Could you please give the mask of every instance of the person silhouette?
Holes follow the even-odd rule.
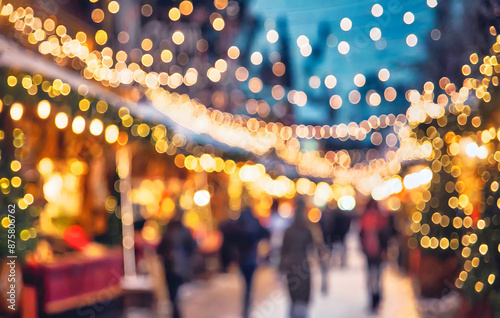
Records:
[[[367,258],[368,270],[368,287],[371,297],[371,310],[374,311],[377,309],[381,299],[381,284],[380,280],[381,274],[381,267],[387,248],[389,237],[389,224],[387,215],[380,210],[377,201],[372,199],[366,206],[364,213],[360,216],[360,236],[362,248],[364,253]]]
[[[240,217],[236,220],[229,220],[220,225],[220,229],[223,235],[223,242],[221,248],[221,262],[225,271],[231,262],[236,261],[238,264],[245,281],[245,286],[243,300],[243,317],[249,317],[252,282],[255,271],[257,267],[257,248],[258,244],[262,239],[269,238],[269,232],[262,226],[257,218],[253,214],[249,207],[242,211]]]
[[[180,318],[181,314],[179,306],[178,295],[179,288],[190,278],[192,265],[193,265],[192,259],[198,246],[193,238],[190,231],[186,228],[182,222],[182,211],[178,207],[174,216],[165,228],[165,232],[157,249],[157,254],[163,258],[166,280],[170,299],[172,303],[173,318]]]
[[[279,269],[285,276],[289,293],[291,299],[290,318],[303,318],[307,316],[309,300],[310,300],[311,282],[310,263],[308,259],[309,254],[315,245],[315,241],[313,237],[313,233],[305,217],[305,201],[301,198],[297,199],[294,220],[291,226],[285,231],[281,253],[281,259]]]

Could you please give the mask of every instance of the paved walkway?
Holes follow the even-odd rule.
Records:
[[[312,268],[313,276],[313,293],[309,316],[314,318],[375,317],[392,317],[418,318],[416,311],[410,279],[400,276],[396,270],[390,267],[386,268],[382,278],[384,295],[378,315],[370,314],[368,310],[368,295],[366,287],[365,261],[360,249],[357,235],[350,233],[347,238],[347,266],[343,268],[333,266],[328,276],[330,289],[328,295],[322,295],[319,290],[320,282],[320,275],[317,266]],[[221,274],[206,282],[197,282],[186,285],[181,291],[181,295],[183,311],[186,318],[239,318],[241,310],[241,298],[243,283],[241,276],[237,274]],[[274,269],[269,267],[261,267],[256,273],[254,281],[254,300],[252,309],[251,318],[287,318],[289,301],[287,293],[282,280]]]

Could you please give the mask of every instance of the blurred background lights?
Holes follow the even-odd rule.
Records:
[[[438,1],[436,0],[427,0],[427,5],[431,8],[433,8],[437,6],[438,5]]]
[[[104,135],[105,137],[107,142],[111,144],[118,140],[118,136],[120,132],[117,125],[108,125],[110,126],[106,127],[106,132],[105,130]]]
[[[488,155],[488,149],[484,145],[479,147],[477,153],[477,157],[481,159],[485,159]]]
[[[313,208],[308,211],[308,215],[307,215],[309,220],[313,223],[317,223],[320,221],[322,214],[321,210],[320,210],[317,208]]]
[[[285,203],[281,203],[278,208],[278,213],[281,217],[286,218],[288,218],[292,216],[293,212],[293,208],[291,204],[287,202],[283,202]]]
[[[93,119],[95,120],[92,120],[89,128],[92,135],[97,136],[101,134],[103,130],[103,125],[102,121],[98,119]]]
[[[50,115],[51,107],[49,102],[45,100],[43,100],[39,102],[37,110],[38,116],[42,119],[46,119]]]
[[[119,3],[116,1],[111,1],[108,5],[108,9],[111,13],[115,14],[119,11],[120,7]]]
[[[266,37],[268,41],[268,42],[272,43],[276,43],[278,41],[279,37],[279,35],[277,31],[275,30],[269,30]]]
[[[374,17],[380,17],[383,13],[383,7],[379,4],[374,4],[372,7],[371,12]]]
[[[466,147],[466,154],[471,157],[476,157],[478,154],[479,147],[478,146],[475,142],[470,142]]]
[[[413,173],[409,174],[404,177],[403,185],[404,183],[405,188],[409,189],[413,189],[419,187],[420,185],[424,185],[429,183],[432,179],[433,174],[430,168],[425,168],[420,171],[415,173]]]
[[[193,199],[196,205],[201,206],[199,207],[206,206],[210,201],[210,193],[206,190],[202,190],[195,192]]]
[[[355,198],[353,196],[347,195],[339,198],[338,203],[338,207],[342,210],[349,211],[354,209],[356,204]]]
[[[409,47],[413,47],[416,46],[416,45],[418,41],[417,36],[415,34],[411,34],[407,36],[406,41],[406,42]]]
[[[379,28],[375,27],[370,30],[370,38],[374,41],[376,41],[380,39],[382,35],[381,30]]]
[[[384,181],[380,184],[372,189],[372,198],[378,201],[381,200],[385,199],[389,197],[394,194],[400,193],[403,189],[403,185],[400,178],[398,177],[394,177]]]
[[[56,115],[55,119],[55,123],[57,128],[62,129],[66,128],[68,124],[68,117],[64,112],[60,112]]]
[[[72,129],[74,133],[79,134],[83,132],[85,128],[85,119],[81,116],[76,116],[73,121],[72,125]]]
[[[413,13],[411,12],[406,12],[404,15],[403,19],[406,24],[412,24],[414,22],[415,18]]]
[[[344,55],[348,53],[349,53],[350,47],[350,46],[347,41],[343,41],[339,43],[338,48],[339,53]]]
[[[354,83],[357,87],[361,87],[365,85],[366,81],[366,79],[364,75],[362,74],[356,74],[354,78]]]
[[[382,69],[381,68],[378,74],[379,79],[384,82],[389,80],[390,76],[390,71],[385,68]]]
[[[347,18],[343,18],[340,23],[340,26],[343,31],[349,31],[352,27],[352,22],[349,18],[345,17]]]
[[[10,115],[13,120],[16,121],[20,120],[22,118],[23,114],[23,106],[19,103],[14,103],[11,107],[10,111]]]

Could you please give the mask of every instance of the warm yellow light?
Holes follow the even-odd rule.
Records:
[[[313,208],[308,211],[308,218],[312,223],[316,223],[320,221],[322,214],[322,212],[317,208]]]
[[[237,59],[239,57],[240,53],[240,52],[239,48],[235,46],[231,46],[228,50],[227,53],[229,57],[229,58],[233,59]]]
[[[22,105],[18,103],[14,103],[11,107],[10,111],[10,115],[12,119],[16,121],[21,119],[23,114],[23,107]]]
[[[17,85],[17,78],[14,76],[8,76],[7,80],[7,84],[11,87],[15,87],[13,86]]]
[[[151,50],[153,46],[153,42],[149,39],[147,38],[142,41],[141,46],[143,49],[143,50],[147,51]]]
[[[33,203],[34,202],[34,198],[32,194],[28,193],[24,196],[24,201],[29,205]]]
[[[115,209],[117,205],[117,201],[115,197],[111,196],[110,196],[106,198],[105,205],[106,210],[110,212],[115,210],[113,209]]]
[[[95,39],[98,45],[103,45],[107,42],[108,38],[108,37],[107,33],[103,30],[98,30],[95,35]]]
[[[22,182],[21,178],[17,176],[16,176],[11,179],[11,183],[14,188],[16,188],[20,186]]]
[[[495,276],[494,274],[490,274],[488,277],[488,282],[489,284],[493,284],[495,280]]]
[[[79,102],[79,106],[80,110],[85,111],[86,111],[90,108],[90,104],[89,100],[85,99],[83,99]]]
[[[96,23],[99,23],[103,21],[104,19],[104,12],[100,9],[98,8],[94,10],[93,11],[91,15],[92,20]]]
[[[93,119],[90,125],[90,131],[92,135],[97,136],[101,134],[103,130],[103,125],[102,121],[98,119]]]
[[[111,1],[108,6],[108,10],[112,13],[114,14],[118,12],[120,8],[119,3],[116,1]]]
[[[147,67],[149,67],[153,64],[154,60],[152,55],[148,54],[144,54],[141,59],[142,64]]]
[[[68,117],[65,113],[61,112],[57,114],[55,118],[55,124],[57,128],[62,129],[66,128],[68,124]]]
[[[44,158],[42,159],[41,159],[38,165],[38,170],[42,175],[46,175],[50,174],[53,170],[53,164],[51,159],[49,158]]]
[[[485,255],[486,254],[488,250],[488,246],[486,244],[482,244],[481,246],[480,244],[479,250],[482,255]]]
[[[485,159],[488,155],[488,149],[484,145],[479,147],[477,153],[477,157],[481,159]]]
[[[105,138],[107,142],[111,144],[112,143],[116,142],[118,140],[119,132],[118,126],[114,125],[110,125],[106,128],[105,133]]]
[[[164,49],[161,54],[161,58],[163,62],[168,63],[171,61],[173,56],[170,50]]]
[[[176,21],[180,19],[181,13],[179,9],[174,7],[174,8],[171,9],[168,14],[170,19],[173,21]]]
[[[81,162],[77,160],[76,160],[72,163],[71,164],[70,169],[73,174],[77,175],[81,175],[86,171],[84,163]]]
[[[140,124],[137,128],[137,132],[140,137],[145,137],[149,134],[150,130],[150,128],[147,124],[143,123],[144,124]]]
[[[19,161],[15,160],[13,162],[12,160],[10,167],[11,165],[11,170],[15,172],[19,171],[21,168],[21,163]]]
[[[5,178],[1,178],[3,179],[0,179],[0,188],[5,189],[7,189],[9,186],[9,179]]]
[[[30,76],[26,76],[22,79],[21,83],[23,87],[23,88],[28,89],[33,85],[32,82],[32,81]]]
[[[165,215],[165,216],[170,217],[172,216],[172,212],[174,212],[175,207],[175,203],[172,199],[167,197],[168,198],[163,199],[160,206],[162,211]]]
[[[186,1],[182,1],[179,5],[179,8],[180,12],[184,15],[190,15],[193,11],[193,5],[191,1],[185,0]]]
[[[180,31],[175,31],[172,36],[172,41],[177,45],[179,45],[183,43],[184,41],[184,34]]]
[[[10,219],[8,217],[4,217],[1,222],[2,226],[5,228],[7,228],[8,227],[10,223]]]
[[[216,61],[214,65],[216,69],[220,71],[221,72],[225,72],[227,69],[227,62],[225,60],[221,59],[220,59]]]
[[[37,110],[39,118],[46,119],[50,115],[51,107],[50,103],[48,101],[44,100],[43,100],[39,102]]]
[[[87,36],[84,32],[80,31],[75,35],[75,38],[81,43],[85,43],[87,40]]]
[[[221,78],[220,70],[219,72],[216,68],[211,68],[207,71],[207,75],[210,80],[214,82],[218,82]]]
[[[74,118],[72,125],[72,129],[74,133],[79,134],[83,132],[85,128],[85,120],[82,116],[78,116]]]
[[[106,112],[108,108],[108,104],[104,101],[102,100],[98,102],[97,101],[96,108],[97,112],[101,113],[102,114]]]
[[[220,31],[224,29],[225,25],[225,23],[223,19],[221,18],[216,18],[213,22],[213,27],[216,31]]]
[[[30,235],[29,236],[29,231],[25,229],[20,232],[20,236],[21,240],[26,241],[29,239]]]
[[[214,5],[218,10],[222,10],[226,8],[228,4],[228,0],[214,0]]]
[[[477,282],[475,285],[475,289],[477,293],[478,291],[478,293],[482,291],[483,287],[484,286],[482,282]]]

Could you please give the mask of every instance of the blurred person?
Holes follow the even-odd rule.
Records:
[[[172,303],[173,318],[177,318],[181,317],[178,295],[178,291],[182,284],[189,280],[191,274],[192,260],[197,248],[196,242],[193,238],[189,229],[185,227],[181,220],[182,218],[182,211],[178,207],[171,221],[167,225],[161,241],[157,249],[158,254],[163,258],[165,272],[165,276],[170,299]]]
[[[381,276],[381,267],[386,254],[389,237],[389,224],[387,215],[380,210],[377,201],[372,199],[367,204],[364,212],[360,218],[360,234],[362,249],[367,258],[368,270],[368,287],[371,298],[371,310],[374,311],[378,308],[381,298],[381,284],[380,280]]]
[[[320,223],[321,228],[325,245],[332,251],[335,244],[340,244],[341,248],[341,267],[345,266],[346,262],[346,249],[345,238],[350,228],[351,221],[351,217],[346,212],[339,209],[333,210],[327,210],[323,215],[319,223]]]
[[[326,294],[328,289],[327,282],[327,277],[335,244],[340,246],[340,257],[341,267],[346,266],[346,252],[347,250],[345,242],[345,238],[350,229],[351,217],[345,212],[339,209],[332,210],[328,209],[323,214],[319,223],[323,237],[323,242],[322,249],[320,249],[320,256],[322,260],[320,263],[322,272],[322,285],[321,289],[324,294]]]
[[[341,266],[344,267],[347,262],[346,250],[347,251],[345,240],[346,235],[349,231],[351,223],[351,218],[348,212],[339,209],[334,212],[334,220],[333,229],[331,233],[331,244],[339,243],[341,247]]]
[[[287,202],[281,204],[281,207],[277,200],[275,200],[271,208],[271,212],[267,229],[271,232],[269,243],[270,245],[270,261],[271,265],[276,267],[280,265],[279,264],[282,242],[283,244],[283,237],[286,229],[291,225],[292,219],[293,218],[283,217],[282,214],[287,216],[292,214],[292,206]],[[280,209],[282,210],[280,215]]]
[[[297,200],[297,204],[292,225],[285,231],[281,253],[281,259],[279,269],[285,275],[291,300],[290,318],[303,318],[307,316],[309,300],[310,300],[311,282],[310,264],[308,256],[315,245],[315,241],[313,233],[305,217],[305,203],[301,198]]]
[[[251,291],[253,278],[257,265],[257,248],[260,241],[269,237],[269,233],[260,223],[258,219],[254,217],[251,210],[247,207],[241,214],[237,220],[229,220],[222,223],[220,227],[223,237],[223,242],[221,248],[221,258],[223,269],[226,271],[231,263],[237,262],[244,278],[245,284],[243,304],[243,317],[249,317]]]

